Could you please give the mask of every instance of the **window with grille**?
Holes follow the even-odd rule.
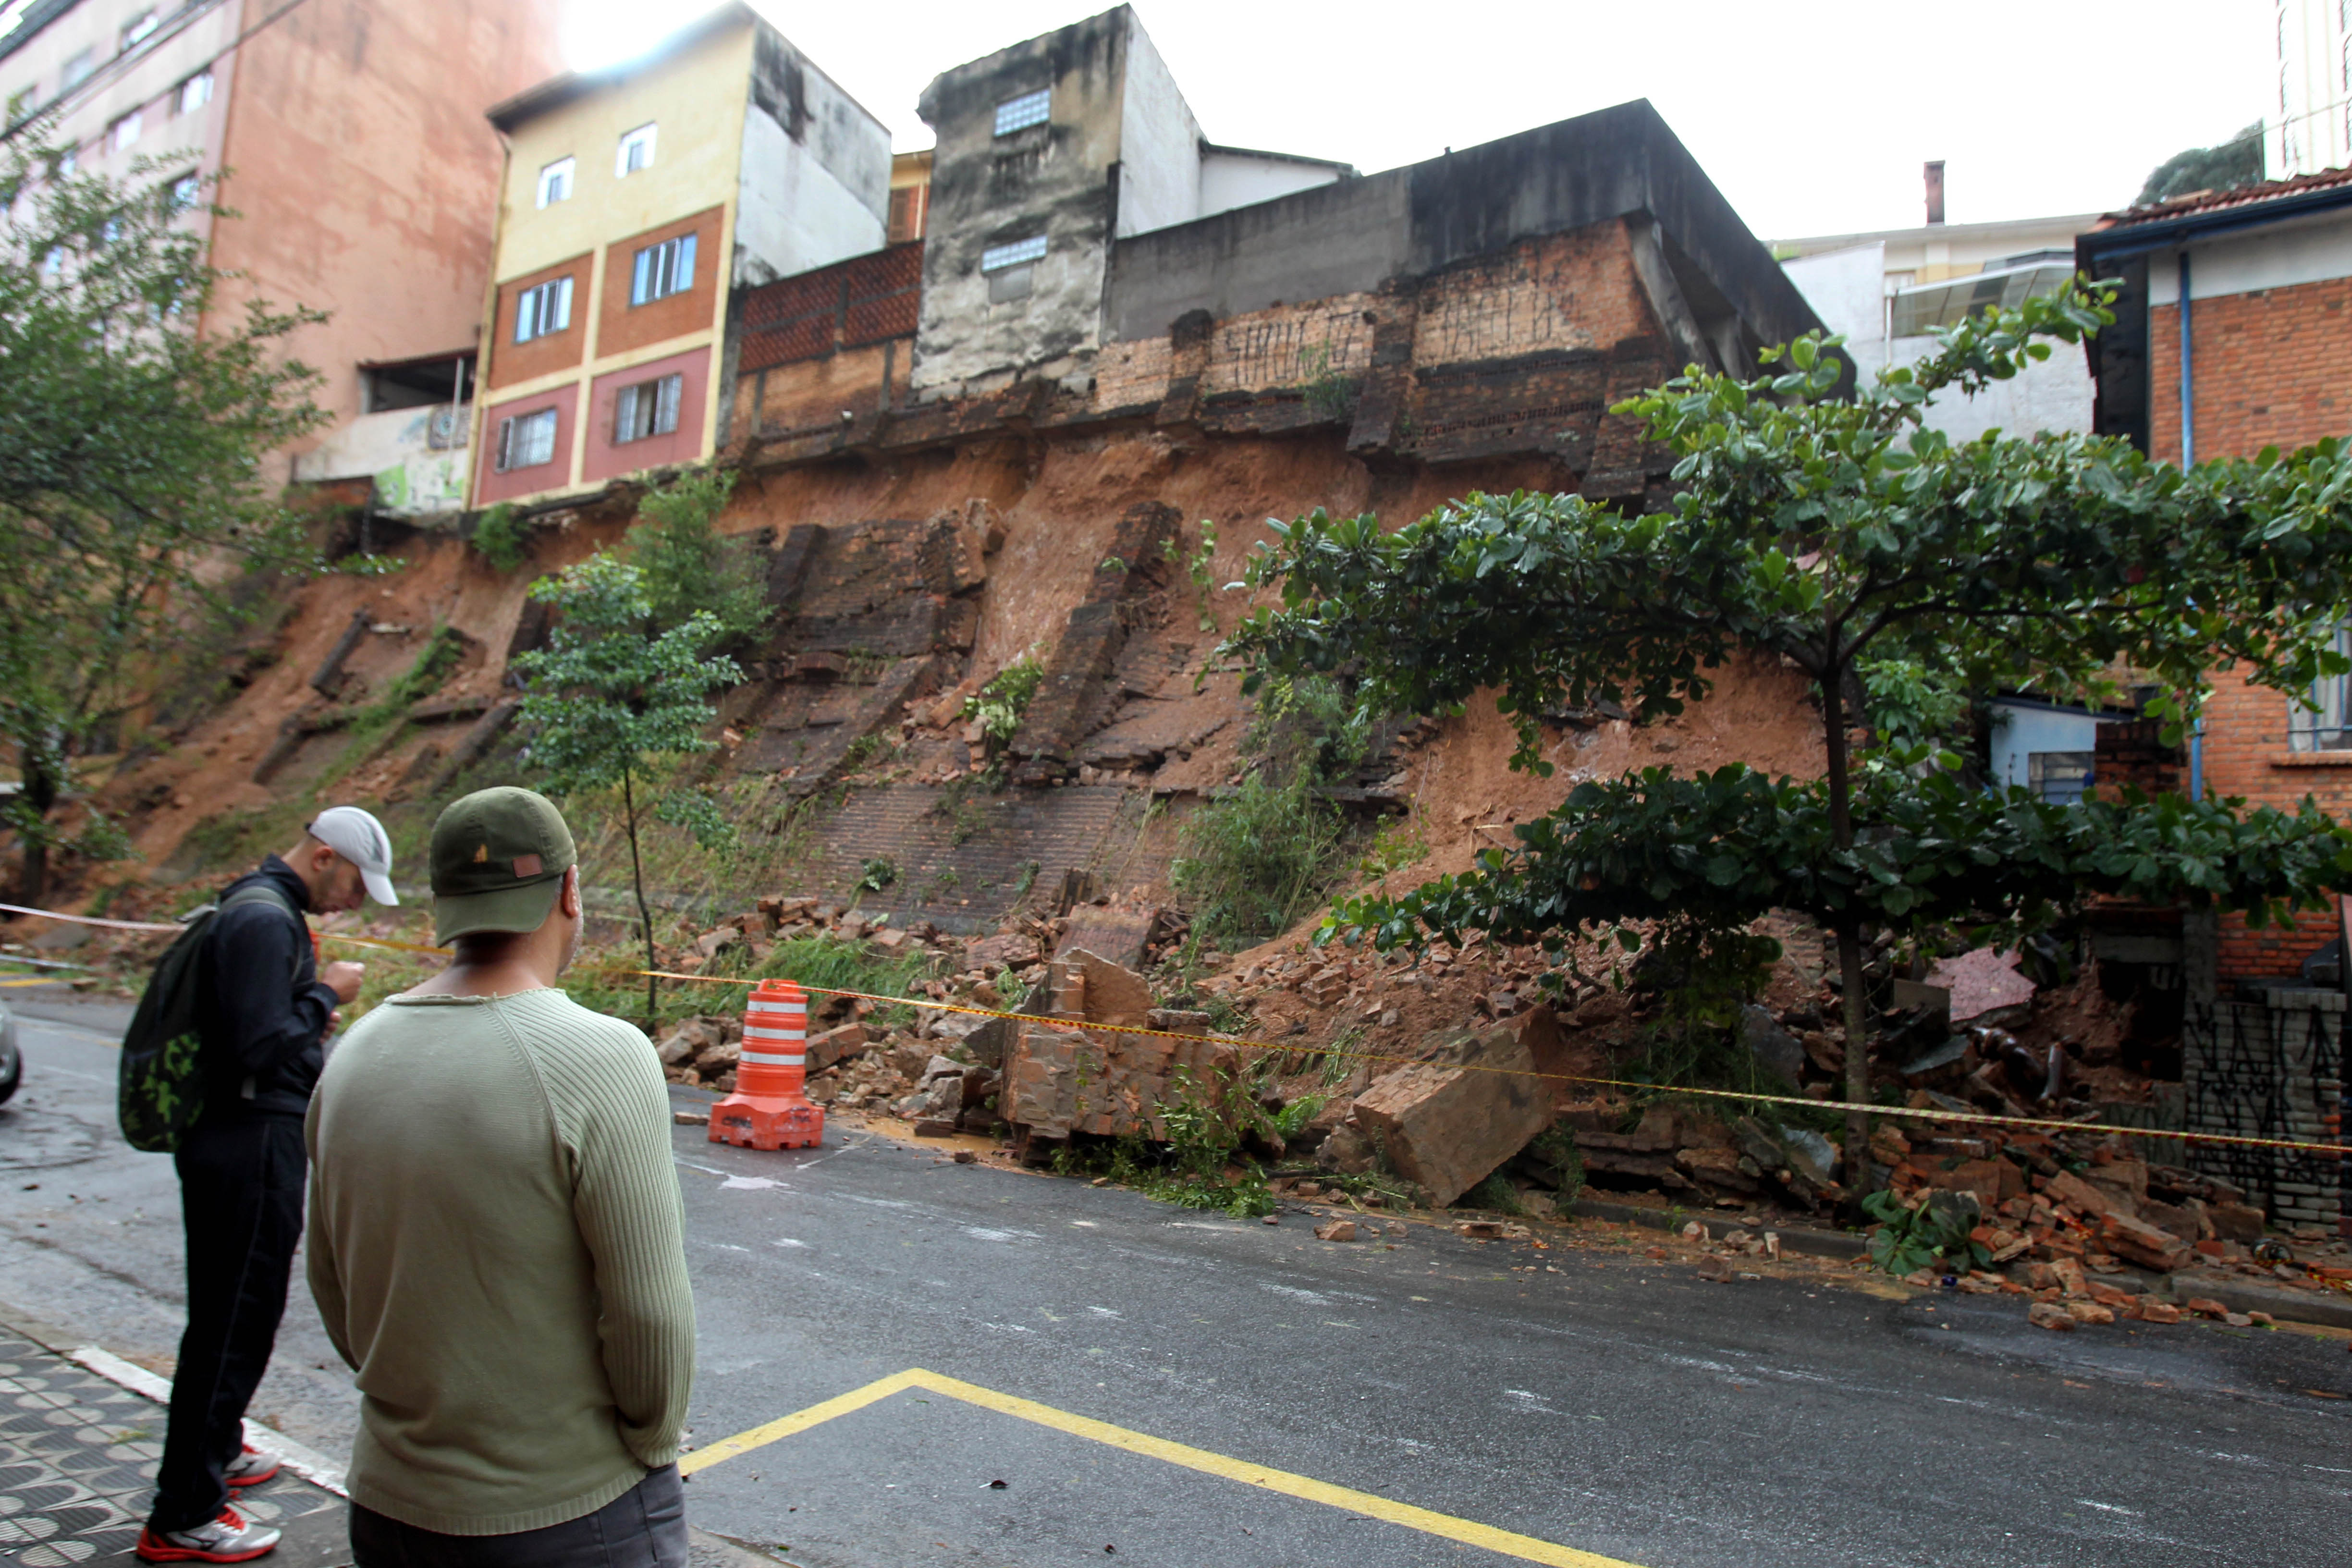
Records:
[[[550,464],[553,459],[559,412],[551,407],[502,419],[499,426],[495,467],[500,472]]]
[[[1028,93],[999,103],[995,110],[993,134],[1001,137],[1035,124],[1045,123],[1050,117],[1051,89]]]
[[[518,295],[513,342],[519,343],[568,330],[573,281],[569,275],[523,290]]]
[[[615,177],[625,177],[651,166],[655,157],[657,125],[649,123],[624,134],[620,141],[616,159]]]
[[[568,200],[572,193],[575,161],[573,157],[566,157],[545,165],[540,172],[537,184],[537,206],[542,210],[551,205]]]
[[[676,432],[682,392],[682,373],[674,374],[621,388],[616,398],[613,442],[617,445]]]
[[[2072,805],[2083,799],[2095,781],[2095,753],[2087,752],[2049,752],[2028,753],[2028,789],[2037,797],[2049,804]]]
[[[984,248],[980,268],[985,273],[1032,263],[1044,258],[1047,250],[1047,237],[1039,236]]]
[[[692,289],[697,237],[688,233],[638,250],[634,258],[631,306],[641,305]]]
[[[204,107],[212,98],[214,84],[213,73],[207,69],[197,73],[180,83],[174,93],[175,113],[187,114]]]
[[[2289,733],[2290,749],[2298,752],[2352,752],[2352,673],[2321,677],[2303,698],[2291,702]],[[2352,623],[2338,627],[2330,647],[2338,656],[2352,658]]]

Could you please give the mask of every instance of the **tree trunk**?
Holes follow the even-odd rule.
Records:
[[[657,969],[650,914],[644,891],[630,769],[625,769],[623,775],[625,820],[630,847],[635,902],[639,911],[646,957],[647,975],[648,1028],[657,1028],[657,978],[650,972]]]
[[[1869,1103],[1868,1013],[1864,964],[1863,928],[1856,914],[1835,925],[1843,1005],[1846,1100],[1858,1106]],[[1827,760],[1826,782],[1833,843],[1840,850],[1852,848],[1851,778],[1842,664],[1833,660],[1821,680]],[[1869,1114],[1859,1110],[1847,1112],[1843,1153],[1847,1191],[1857,1199],[1871,1190]],[[1833,646],[1839,634],[1833,627],[1828,639]]]
[[[46,764],[40,747],[19,744],[22,796],[31,823],[19,834],[23,853],[16,902],[26,907],[40,907],[47,891],[48,849],[45,826],[59,792],[59,782]]]

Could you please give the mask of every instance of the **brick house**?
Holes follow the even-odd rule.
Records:
[[[2095,392],[2094,429],[2127,438],[2155,458],[2183,464],[2301,446],[2352,429],[2352,168],[2335,169],[2228,191],[2200,193],[2111,216],[2076,240],[2079,268],[2119,282],[2116,324],[2086,347]],[[2177,943],[2184,991],[2182,1124],[2191,1130],[2325,1140],[2341,1136],[2347,967],[2326,952],[2352,917],[2340,895],[2336,910],[2304,914],[2289,928],[2252,931],[2238,918],[2186,917]],[[2338,818],[2352,817],[2352,677],[2326,679],[2300,700],[2217,668],[2200,726],[2170,769],[2173,786],[2291,809],[2308,798]],[[2191,1160],[2249,1188],[2281,1219],[2352,1229],[2334,1160],[2202,1148]],[[2140,773],[2153,780],[2163,770],[2143,756]],[[2150,752],[2153,736],[2116,734]]]
[[[2116,324],[2088,347],[2096,390],[2095,429],[2127,437],[2155,458],[2181,463],[2297,447],[2352,430],[2352,168],[2227,191],[2200,193],[2109,216],[2076,243],[2082,269],[2120,281]],[[2182,759],[2186,787],[2291,809],[2308,795],[2338,817],[2352,816],[2352,680],[2324,681],[2306,706],[2227,669],[2216,671],[2203,721]],[[2225,991],[2241,982],[2300,979],[2305,960],[2338,935],[2338,915],[2305,914],[2292,931],[2249,931],[2236,920],[2221,922],[2215,978]]]

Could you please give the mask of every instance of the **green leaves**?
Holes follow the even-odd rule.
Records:
[[[2009,939],[2053,921],[2095,896],[2242,910],[2255,926],[2283,920],[2293,908],[2326,908],[2326,892],[2352,870],[2352,836],[2309,803],[2294,815],[2214,798],[2193,804],[2170,796],[2052,805],[2021,790],[1980,792],[1943,773],[1919,780],[1910,771],[1927,753],[1916,751],[1870,759],[1855,781],[1853,846],[1838,847],[1824,783],[1768,778],[1738,764],[1683,778],[1657,767],[1620,781],[1580,784],[1557,811],[1517,828],[1517,845],[1402,897],[1343,903],[1328,922],[1336,932],[1361,932],[1381,949],[1483,930],[1506,942],[1559,943],[1563,931],[1620,932],[1629,921],[1737,928],[1783,907],[1899,931],[1955,923]]]
[[[518,716],[535,729],[530,753],[550,794],[564,795],[620,785],[627,776],[646,774],[649,761],[699,753],[712,748],[701,732],[715,714],[705,695],[742,679],[730,658],[703,658],[703,650],[724,631],[717,616],[699,611],[666,631],[652,630],[653,605],[643,572],[602,552],[533,585],[530,596],[560,611],[547,649],[518,656],[514,666],[531,685]],[[725,840],[726,825],[690,792],[672,792],[657,802],[657,816],[688,827],[706,847]]]
[[[321,378],[286,353],[289,335],[323,316],[253,301],[237,310],[215,309],[215,273],[162,166],[142,159],[121,179],[60,173],[58,149],[37,143],[37,126],[0,152],[0,731],[16,748],[28,798],[16,819],[37,852],[65,761],[110,719],[220,652],[215,634],[267,601],[251,574],[294,564],[302,554],[300,535],[273,499],[262,459],[324,423],[310,398]],[[27,856],[26,883],[38,882],[37,852]]]

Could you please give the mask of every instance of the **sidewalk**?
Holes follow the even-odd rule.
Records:
[[[162,1405],[89,1371],[13,1329],[0,1325],[0,1563],[37,1568],[136,1563],[131,1551],[152,1499],[153,1470],[160,1454],[164,1414]],[[237,1497],[238,1510],[285,1532],[280,1546],[264,1561],[279,1568],[337,1568],[350,1562],[343,1500],[282,1469],[278,1478]]]

